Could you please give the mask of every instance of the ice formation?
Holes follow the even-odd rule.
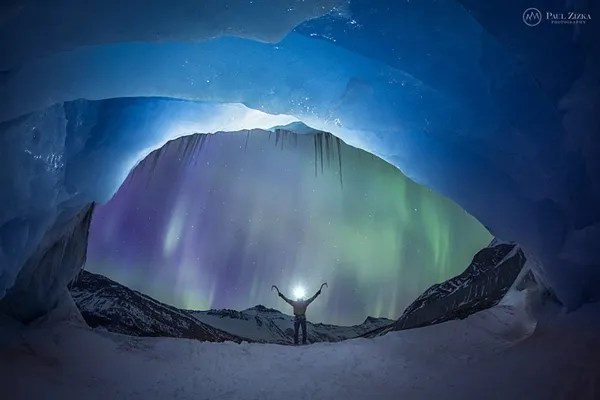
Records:
[[[532,28],[522,23],[520,6],[501,1],[433,0],[415,2],[391,0],[315,0],[155,1],[142,7],[135,0],[62,2],[15,2],[0,24],[0,166],[0,196],[0,296],[13,285],[20,269],[64,209],[108,199],[141,156],[161,144],[167,129],[174,136],[189,133],[184,123],[194,103],[164,98],[220,103],[239,103],[270,114],[284,114],[290,121],[296,119],[382,157],[415,180],[455,200],[501,238],[515,241],[541,260],[537,279],[552,289],[566,306],[575,307],[600,293],[598,252],[600,215],[599,52],[590,39],[598,36],[599,24],[560,28],[547,24]],[[206,132],[228,129],[216,123],[207,127]],[[113,98],[129,98],[104,102],[85,102]]]
[[[294,118],[284,115],[270,115],[239,105],[175,101],[166,99],[128,98],[99,102],[77,101],[53,106],[1,126],[0,169],[12,172],[1,176],[2,190],[0,194],[0,234],[2,247],[0,251],[0,289],[4,290],[12,286],[11,282],[43,238],[44,234],[56,224],[62,224],[75,214],[82,205],[92,202],[106,202],[123,182],[131,169],[151,151],[179,136],[199,132],[237,131],[243,128],[267,128],[292,122]]]

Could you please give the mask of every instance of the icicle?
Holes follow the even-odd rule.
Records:
[[[153,177],[154,173],[155,170],[159,160],[161,158],[162,154],[166,153],[166,151],[168,148],[168,142],[167,144],[156,150],[149,155],[150,159],[150,169],[148,173],[148,180],[147,185],[149,184]]]
[[[189,154],[191,147],[191,141],[190,136],[188,136],[183,139],[186,143],[184,148],[183,153],[181,156],[182,162],[188,161],[189,159]]]
[[[340,183],[343,190],[343,186],[342,167],[342,162],[341,143],[341,139],[337,138],[336,139],[337,146],[338,152],[338,163],[339,169]]]
[[[181,157],[181,153],[186,142],[186,139],[184,138],[180,138],[179,143],[177,150],[177,154]]]
[[[191,153],[189,159],[188,165],[191,165],[193,161],[193,166],[197,165],[198,160],[202,151],[207,145],[211,134],[195,134],[192,144]]]
[[[144,161],[142,161],[133,168],[126,179],[124,183],[125,189],[129,190],[136,176]]]
[[[196,161],[199,157],[199,155],[203,150],[203,149],[207,147],[210,137],[210,135],[201,135],[198,149],[198,153],[196,157]]]
[[[323,133],[319,133],[319,148],[320,156],[321,170],[321,174],[325,173],[324,172],[324,168],[323,151]]]
[[[188,165],[191,165],[193,161],[193,165],[197,165],[198,155],[201,150],[205,135],[199,134],[195,134],[193,140],[192,145],[192,149]]]
[[[246,152],[248,144],[249,136],[250,136],[250,132],[248,129],[246,133],[246,138],[245,142],[244,151]]]
[[[330,165],[331,157],[330,140],[330,136],[327,132],[325,135],[325,141],[327,156],[327,162],[328,168]]]
[[[317,135],[315,135],[313,136],[314,146],[314,161],[315,173],[315,177],[317,177]]]
[[[211,134],[193,134],[167,142],[164,146],[152,152],[132,170],[125,182],[126,185],[130,186],[135,178],[143,172],[147,172],[148,176],[147,186],[149,184],[158,165],[163,156],[168,153],[170,147],[177,141],[177,146],[176,153],[179,159],[179,170],[192,164],[197,165],[201,152],[208,144]],[[315,178],[318,174],[319,164],[320,163],[321,174],[324,174],[325,161],[323,157],[327,157],[327,167],[331,168],[331,159],[337,156],[338,162],[338,170],[340,177],[340,183],[343,189],[341,142],[340,139],[327,132],[320,131],[313,134]],[[284,142],[292,136],[294,147],[298,148],[298,138],[299,134],[289,131],[281,129],[275,129],[275,146],[279,146],[282,151],[284,148]],[[251,132],[247,129],[244,148],[246,152]],[[269,130],[269,140],[273,132]],[[335,146],[332,144],[335,138]]]

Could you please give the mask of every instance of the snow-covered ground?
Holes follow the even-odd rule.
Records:
[[[209,343],[183,339],[157,338],[134,338],[90,329],[71,323],[24,330],[19,327],[0,323],[0,376],[3,399],[197,399],[258,399],[263,400],[328,399],[593,399],[600,399],[600,304],[588,305],[574,313],[557,315],[534,322],[517,300],[473,315],[466,319],[418,329],[396,332],[374,339],[355,339],[337,343],[322,343],[298,347],[264,344]]]

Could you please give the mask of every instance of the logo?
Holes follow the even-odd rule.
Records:
[[[522,16],[523,22],[528,26],[532,27],[536,26],[540,24],[542,20],[542,14],[540,10],[536,8],[529,8],[524,11],[524,12]]]
[[[540,25],[544,21],[551,24],[558,25],[582,25],[593,19],[590,13],[570,12],[546,12],[543,14],[539,9],[531,7],[527,9],[523,12],[522,19],[525,24],[530,27],[534,27]]]
[[[558,13],[546,12],[546,18],[551,24],[564,25],[566,24],[571,25],[580,25],[592,20],[591,14],[587,13],[573,12],[562,13]]]

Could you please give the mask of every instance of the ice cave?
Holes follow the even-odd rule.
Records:
[[[0,8],[0,302],[1,319],[0,382],[7,399],[52,398],[336,399],[395,398],[600,398],[598,301],[600,284],[600,3],[592,0],[477,1],[473,0],[234,0],[70,1],[8,0]],[[323,132],[387,161],[413,180],[453,200],[484,225],[498,241],[518,244],[545,305],[529,304],[529,297],[511,288],[501,303],[513,308],[494,307],[456,321],[368,338],[296,348],[251,343],[208,343],[193,341],[132,340],[93,334],[81,325],[67,287],[85,263],[89,225],[95,205],[108,202],[135,166],[166,142],[183,136],[269,128],[280,125],[297,135]]]

